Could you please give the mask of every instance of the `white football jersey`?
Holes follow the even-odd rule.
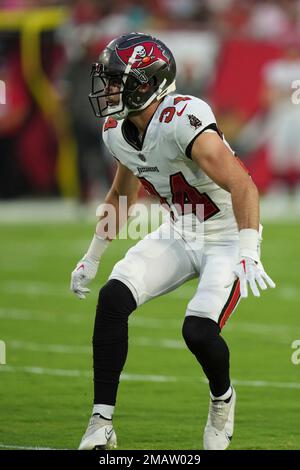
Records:
[[[103,140],[111,154],[138,177],[148,193],[157,196],[163,204],[170,207],[175,215],[175,226],[182,227],[182,222],[178,223],[179,218],[183,217],[189,222],[184,227],[194,226],[192,220],[196,218],[195,206],[203,204],[204,234],[206,242],[236,240],[238,236],[237,224],[233,213],[231,197],[230,193],[222,189],[204,173],[202,169],[191,159],[191,149],[194,139],[203,132],[218,132],[228,146],[217,127],[215,117],[209,105],[200,99],[192,96],[184,96],[171,94],[161,102],[150,121],[141,142],[137,135],[137,130],[129,120],[117,121],[110,117],[106,119],[103,128]]]

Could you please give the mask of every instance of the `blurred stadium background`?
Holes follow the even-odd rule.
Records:
[[[264,261],[279,287],[273,292],[268,292],[258,301],[252,298],[243,303],[224,331],[232,350],[232,372],[239,394],[236,434],[232,449],[300,449],[299,411],[300,367],[291,362],[292,342],[300,337],[299,318],[300,138],[300,47],[300,0],[68,0],[0,0],[0,326],[0,337],[7,345],[7,365],[1,365],[1,404],[0,449],[22,447],[76,448],[89,416],[92,390],[90,341],[98,286],[103,284],[113,265],[133,242],[124,240],[114,243],[108,250],[89,299],[80,303],[69,291],[69,276],[74,265],[84,252],[93,232],[94,208],[102,199],[111,184],[115,168],[101,141],[101,122],[94,118],[87,96],[90,91],[90,66],[108,40],[125,32],[142,31],[157,35],[173,50],[178,66],[177,92],[203,97],[213,106],[220,128],[249,169],[262,195],[262,221],[265,227]],[[188,299],[193,295],[195,283],[191,282],[176,291],[143,306],[131,321],[131,347],[121,387],[116,422],[121,449],[197,449],[202,447],[202,428],[206,418],[208,398],[196,365],[181,341],[180,326]]]

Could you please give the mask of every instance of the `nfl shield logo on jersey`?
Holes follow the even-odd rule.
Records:
[[[139,153],[138,156],[141,161],[145,162],[146,160],[145,156],[141,153]]]

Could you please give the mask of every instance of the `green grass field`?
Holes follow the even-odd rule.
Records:
[[[70,272],[87,247],[93,231],[92,225],[70,223],[54,225],[2,225],[0,232],[1,253],[0,258],[0,339],[7,343],[7,365],[0,366],[1,394],[0,449],[19,447],[76,448],[86,427],[92,403],[91,342],[95,307],[99,286],[103,285],[114,263],[121,258],[130,244],[126,241],[115,241],[104,256],[97,278],[91,285],[92,292],[86,301],[81,301],[69,291]],[[264,233],[263,260],[268,272],[277,283],[278,289],[266,292],[260,299],[250,298],[243,302],[223,330],[231,350],[231,374],[236,383],[237,397],[236,429],[230,449],[300,449],[300,366],[291,364],[292,342],[300,338],[299,245],[300,224],[283,225],[266,223]],[[174,292],[146,304],[134,313],[130,321],[130,348],[123,379],[120,386],[115,418],[115,425],[120,449],[202,449],[202,434],[208,410],[208,388],[204,381],[203,374],[191,353],[185,348],[181,333],[181,326],[187,304],[195,289],[196,281],[191,281]]]

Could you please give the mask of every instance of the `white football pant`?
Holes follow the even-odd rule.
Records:
[[[238,262],[238,241],[211,242],[191,248],[190,244],[173,231],[169,237],[170,229],[169,223],[165,223],[129,249],[124,258],[116,263],[108,279],[117,279],[123,282],[131,291],[136,301],[138,306],[156,297],[171,291],[182,285],[187,280],[198,277],[199,283],[194,295],[188,304],[186,314],[211,319],[218,323],[222,328],[229,317],[238,304],[240,296],[239,287],[239,282],[232,271]]]

